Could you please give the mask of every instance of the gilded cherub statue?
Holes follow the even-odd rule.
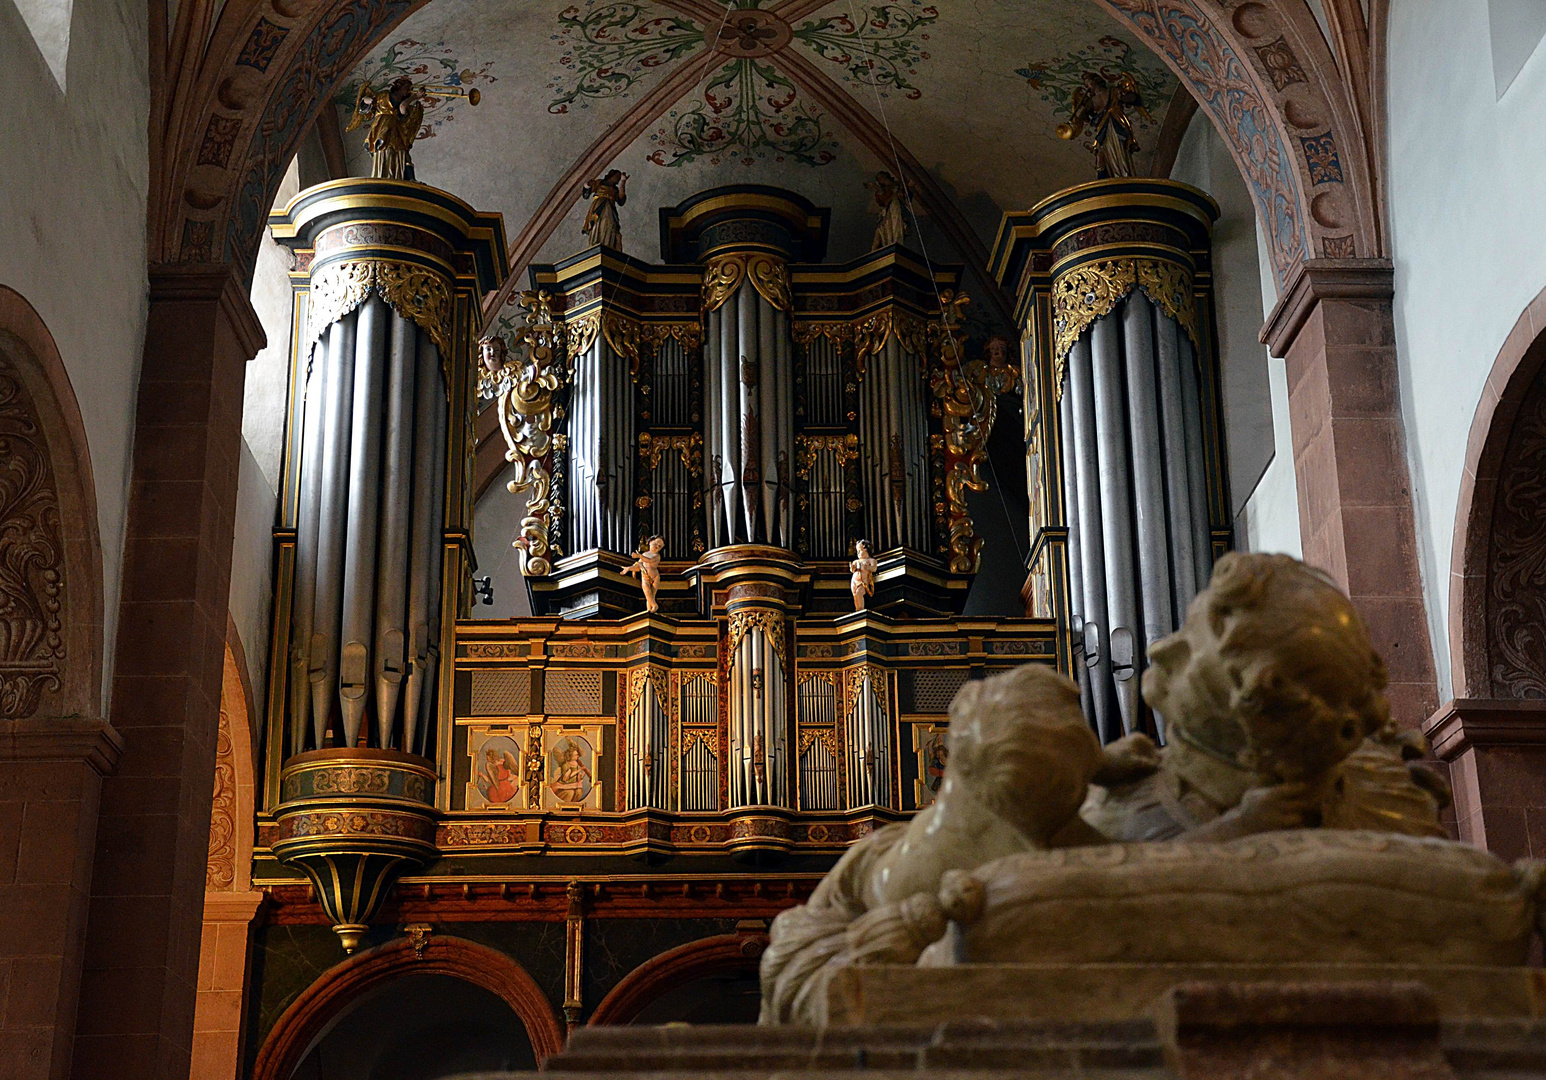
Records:
[[[405,74],[395,79],[385,91],[378,91],[367,82],[362,82],[357,93],[352,117],[346,131],[353,131],[369,120],[364,146],[372,155],[372,178],[415,180],[411,151],[423,123],[424,109],[423,94]]]
[[[664,544],[663,538],[657,535],[648,540],[645,550],[636,553],[634,562],[622,572],[626,574],[638,574],[646,602],[646,610],[650,613],[659,612],[658,589],[661,576],[660,566]]]
[[[851,577],[850,588],[856,612],[862,610],[866,607],[866,599],[874,593],[875,576],[878,569],[878,562],[873,558],[867,541],[861,540],[856,543],[856,558],[850,562]]]
[[[1080,87],[1073,92],[1070,104],[1070,121],[1057,126],[1056,133],[1060,139],[1072,140],[1088,130],[1091,140],[1084,145],[1095,154],[1097,179],[1133,176],[1134,172],[1133,155],[1140,150],[1127,109],[1135,109],[1147,119],[1154,122],[1142,101],[1135,78],[1127,72],[1110,75],[1101,72],[1087,71],[1082,78]]]
[[[900,182],[888,171],[883,170],[877,173],[873,181],[865,184],[866,189],[872,192],[879,214],[879,218],[872,241],[872,251],[902,243],[906,235],[906,224],[904,216],[904,194]]]
[[[592,244],[609,247],[620,251],[623,245],[617,208],[626,204],[626,185],[629,175],[614,168],[601,177],[591,181],[582,188],[582,198],[590,198],[590,206],[581,230]]]

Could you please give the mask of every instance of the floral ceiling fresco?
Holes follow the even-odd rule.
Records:
[[[414,156],[419,178],[504,215],[513,242],[534,219],[542,222],[525,255],[543,262],[561,258],[582,247],[581,171],[614,167],[629,173],[628,204],[619,212],[626,251],[655,260],[659,209],[716,184],[752,182],[792,188],[833,211],[829,258],[850,259],[868,248],[876,211],[865,184],[880,168],[896,171],[905,152],[926,169],[971,234],[990,244],[1002,213],[1094,176],[1088,151],[1054,136],[1084,70],[1131,73],[1154,120],[1139,117],[1137,168],[1145,171],[1176,81],[1158,58],[1090,0],[1030,0],[986,5],[957,0],[900,0],[819,4],[819,0],[739,0],[723,8],[712,0],[434,0],[404,22],[341,88],[336,101],[345,120],[360,82],[407,75],[416,82],[482,92],[477,107],[452,94],[430,98]],[[966,257],[935,220],[922,211],[909,215],[910,243],[936,261],[961,261]],[[359,172],[369,168],[353,134],[348,147]]]

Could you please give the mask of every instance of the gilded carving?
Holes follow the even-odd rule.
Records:
[[[360,259],[327,265],[312,276],[309,300],[306,348],[308,352],[329,325],[359,307],[374,291],[399,315],[426,330],[439,350],[443,361],[453,353],[451,342],[454,308],[451,288],[443,277],[417,265],[377,259]]]
[[[819,338],[825,337],[835,345],[839,346],[844,343],[853,340],[854,332],[851,324],[844,322],[813,322],[803,321],[793,323],[791,333],[794,341],[799,344],[808,346]]]
[[[638,380],[645,341],[644,330],[638,321],[608,310],[601,322],[601,328],[607,342],[613,351],[628,360],[631,378]]]
[[[573,373],[576,358],[584,353],[590,348],[601,329],[602,323],[601,313],[594,312],[564,324],[564,334],[567,340],[567,354],[568,372]]]
[[[755,608],[731,613],[729,620],[729,656],[734,657],[741,640],[749,630],[756,629],[763,631],[771,641],[775,652],[787,668],[788,662],[784,632],[785,619],[781,612],[766,608]]]
[[[964,297],[950,298],[947,293],[947,319],[940,327],[939,367],[931,374],[931,390],[942,406],[944,434],[944,460],[945,528],[947,535],[949,569],[954,573],[975,573],[979,566],[983,539],[975,533],[966,500],[968,491],[981,492],[988,488],[978,469],[987,456],[986,444],[996,418],[998,396],[1013,392],[1019,385],[1018,367],[1008,362],[1002,341],[990,344],[987,356],[966,362],[953,332],[954,313],[959,311]]]
[[[0,719],[26,718],[36,712],[42,692],[60,689],[60,665],[65,657],[61,615],[64,573],[59,504],[43,434],[13,370],[0,361]]]
[[[884,710],[886,701],[887,679],[886,669],[870,663],[864,663],[847,670],[843,717],[852,716],[856,701],[867,678],[870,682],[873,692]]]
[[[818,452],[829,451],[834,453],[839,467],[845,467],[858,457],[858,436],[853,434],[835,435],[797,436],[797,477],[807,480]]]
[[[711,258],[704,271],[701,311],[705,314],[718,309],[748,280],[763,298],[777,310],[789,312],[792,308],[788,268],[783,261],[765,253],[751,253],[731,252]]]
[[[218,714],[217,749],[206,875],[206,890],[227,890],[232,888],[235,880],[236,792],[236,775],[233,744],[227,710],[223,707]]]
[[[1053,285],[1054,383],[1060,399],[1067,354],[1077,340],[1092,323],[1110,313],[1135,287],[1140,288],[1159,309],[1184,329],[1197,348],[1201,348],[1191,274],[1182,267],[1166,260],[1123,258],[1086,264],[1058,277]]]
[[[716,730],[711,728],[691,728],[683,727],[682,732],[682,739],[681,746],[684,757],[693,746],[700,742],[704,744],[711,755],[718,756],[718,738]]]
[[[678,452],[683,463],[693,477],[702,476],[702,461],[703,455],[701,434],[663,436],[644,432],[638,436],[638,448],[640,457],[652,470],[658,467],[662,456],[672,451]]]
[[[564,329],[553,321],[547,292],[525,292],[519,300],[525,310],[525,323],[512,333],[513,356],[508,353],[504,340],[496,336],[481,341],[483,363],[498,388],[498,418],[507,446],[506,459],[514,465],[514,477],[507,486],[510,493],[528,491],[526,514],[512,546],[522,551],[522,572],[527,576],[545,576],[550,570],[548,537],[551,490],[551,456],[555,441],[552,436],[554,413],[553,395],[562,385],[556,363],[564,348]]]

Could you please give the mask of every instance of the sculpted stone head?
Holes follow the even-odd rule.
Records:
[[[1152,644],[1143,681],[1144,698],[1166,718],[1168,734],[1210,755],[1238,763],[1268,784],[1312,779],[1323,774],[1389,722],[1386,669],[1352,603],[1323,574],[1286,555],[1230,553],[1217,562],[1210,585],[1194,599],[1182,629]]]
[[[1008,672],[966,684],[951,703],[946,784],[964,788],[1033,839],[1044,840],[1075,815],[1085,797],[1087,785],[1103,761],[1099,744],[1080,707],[1078,686],[1047,666],[1027,663]]]

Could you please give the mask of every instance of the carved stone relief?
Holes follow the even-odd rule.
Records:
[[[1500,472],[1493,515],[1487,591],[1487,630],[1493,695],[1501,698],[1546,699],[1546,375],[1544,371],[1533,384],[1518,412]]]
[[[227,710],[223,706],[219,713],[216,762],[206,878],[206,890],[230,890],[234,886],[236,854],[235,848],[237,803],[237,782],[231,726]]]
[[[36,713],[42,693],[61,688],[60,666],[65,656],[61,614],[64,590],[64,562],[59,501],[45,440],[34,409],[12,365],[0,357],[0,718],[19,719]]]

